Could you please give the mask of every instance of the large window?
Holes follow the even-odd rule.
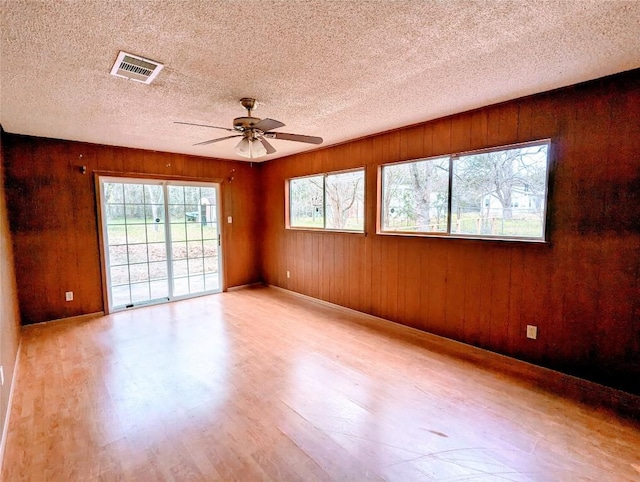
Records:
[[[360,232],[364,232],[364,169],[324,174],[290,179],[288,183],[289,206],[288,227],[293,228],[319,229]]]
[[[458,155],[386,165],[381,168],[382,186],[380,204],[381,209],[380,232],[389,233],[448,235],[464,237],[536,240],[544,240],[547,190],[549,141],[542,141]]]

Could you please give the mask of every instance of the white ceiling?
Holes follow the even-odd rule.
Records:
[[[369,1],[291,0],[254,1],[142,0],[73,0],[66,1],[2,0],[0,84],[1,91],[0,122],[6,132],[230,159],[241,159],[233,151],[237,138],[205,146],[192,146],[198,142],[227,135],[226,131],[173,124],[180,121],[231,127],[232,118],[246,114],[238,102],[241,97],[256,97],[261,104],[255,116],[274,118],[287,124],[279,131],[324,137],[326,145],[640,67],[640,1],[573,0],[569,1],[373,0]],[[166,64],[151,86],[111,76],[109,72],[121,49]],[[318,147],[295,142],[272,140],[277,152],[264,160]]]

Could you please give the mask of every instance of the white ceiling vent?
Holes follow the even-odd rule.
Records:
[[[150,84],[156,77],[163,67],[163,64],[141,57],[121,51],[118,56],[112,68],[111,75],[125,78],[139,82]]]

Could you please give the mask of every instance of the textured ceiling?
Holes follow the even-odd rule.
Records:
[[[113,0],[39,1],[1,0],[0,121],[6,132],[239,160],[233,151],[237,138],[194,148],[193,143],[227,135],[226,131],[173,124],[180,121],[231,127],[232,119],[245,113],[238,101],[242,97],[256,97],[261,104],[255,116],[275,118],[286,124],[280,131],[324,137],[326,145],[640,67],[640,1],[573,0],[569,1],[402,1],[365,1],[291,0],[279,1]],[[153,84],[146,85],[111,76],[109,72],[120,49],[166,64]],[[271,141],[278,151],[264,160],[318,147],[284,140]]]

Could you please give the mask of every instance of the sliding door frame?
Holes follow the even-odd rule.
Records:
[[[222,254],[219,258],[220,279],[221,287],[220,292],[228,291],[227,282],[227,242],[229,234],[224,219],[227,212],[225,200],[227,196],[226,184],[225,179],[217,178],[207,178],[184,176],[167,176],[135,172],[119,172],[100,170],[93,171],[96,206],[97,224],[97,233],[99,244],[101,283],[102,287],[103,309],[105,314],[110,314],[108,277],[106,272],[108,259],[106,252],[107,244],[104,238],[104,221],[102,213],[102,200],[100,183],[102,177],[129,179],[136,179],[163,182],[217,184],[219,189],[218,198],[218,226],[220,238],[220,247]],[[177,297],[174,302],[185,298]],[[203,293],[206,295],[211,293]]]

